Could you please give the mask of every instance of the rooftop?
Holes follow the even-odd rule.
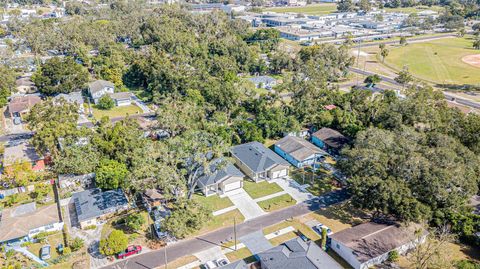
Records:
[[[312,241],[306,242],[301,239],[302,238],[297,237],[280,245],[258,254],[261,263],[266,265],[270,269],[282,269],[286,268],[309,269],[340,269],[344,268]]]
[[[247,166],[253,171],[257,173],[265,171],[277,165],[282,165],[289,166],[289,163],[282,158],[271,150],[267,148],[262,144],[255,141],[244,144],[238,145],[232,148],[231,153],[243,162]]]
[[[121,189],[105,191],[101,191],[98,187],[93,189],[89,189],[81,192],[74,193],[72,196],[72,200],[74,201],[77,215],[80,222],[102,216],[103,215],[114,212],[120,208],[128,205],[128,201],[125,195]]]
[[[268,76],[255,76],[257,77],[252,77],[247,79],[255,84],[263,83],[264,84],[268,84],[276,82],[276,79],[272,77]]]
[[[12,145],[5,147],[4,156],[4,166],[12,165],[16,162],[22,161],[35,162],[44,158],[38,155],[36,151],[32,145],[28,142],[24,141],[19,141]]]
[[[281,150],[295,158],[297,160],[302,161],[311,156],[316,154],[329,155],[325,151],[321,149],[310,143],[304,139],[294,136],[286,136],[274,144],[275,146],[281,149]]]
[[[125,99],[130,99],[132,95],[130,92],[116,92],[118,93],[114,93],[109,95],[112,99],[116,100]]]
[[[35,202],[32,203],[26,204],[13,208],[2,209],[4,210],[0,212],[0,242],[6,241],[22,237],[28,235],[31,230],[51,224],[58,223],[61,221],[58,212],[57,205],[55,204],[43,207],[37,209]]]
[[[229,177],[244,177],[244,174],[231,163],[227,161],[217,160],[210,166],[210,173],[206,174],[199,178],[198,184],[203,187],[213,184],[220,183],[225,179]]]
[[[348,141],[348,138],[347,138],[339,132],[335,130],[328,128],[321,128],[321,129],[311,135],[321,140],[330,147],[335,149],[339,149],[345,145]]]
[[[365,262],[406,244],[414,240],[414,235],[417,230],[422,229],[417,225],[405,226],[401,226],[398,224],[380,224],[372,222],[361,224],[331,235],[330,238],[341,243],[351,249],[352,249],[358,261]]]
[[[79,105],[83,104],[84,102],[81,91],[76,91],[78,92],[72,92],[68,94],[64,94],[64,93],[59,94],[52,98],[55,100],[58,100],[62,98],[66,101],[70,103],[76,103]]]
[[[89,86],[90,91],[92,94],[102,90],[107,87],[109,87],[114,88],[114,84],[108,81],[102,80],[97,80],[95,81],[90,83]]]
[[[21,113],[25,112],[31,108],[36,104],[40,102],[41,102],[41,98],[39,96],[33,95],[27,95],[23,96],[19,96],[13,97],[10,101],[8,105],[8,111],[11,113]]]

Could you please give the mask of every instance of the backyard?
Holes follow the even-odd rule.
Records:
[[[108,110],[104,110],[96,108],[97,107],[92,107],[92,113],[94,118],[98,120],[105,116],[110,118],[121,117],[129,115],[141,114],[143,112],[141,108],[135,105],[129,105],[127,106],[117,106],[112,108]]]
[[[470,37],[463,38],[447,38],[434,40],[426,42],[409,44],[406,46],[391,48],[389,55],[385,59],[386,64],[397,70],[401,70],[404,66],[408,67],[409,71],[415,76],[421,79],[440,84],[464,84],[479,85],[478,75],[480,68],[468,64],[462,61],[462,58],[468,55],[478,54],[479,52],[473,49],[472,45],[473,39]]]
[[[336,182],[325,170],[317,170],[316,172],[310,171],[294,170],[290,172],[291,178],[301,185],[310,184],[307,190],[315,196],[319,196],[334,190],[338,189],[340,188],[335,186]]]

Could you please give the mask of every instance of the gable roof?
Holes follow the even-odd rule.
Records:
[[[223,164],[221,159],[216,159],[218,160],[214,161],[210,167],[210,173],[203,176],[199,178],[198,182],[199,186],[204,187],[209,185],[221,183],[221,182],[230,177],[244,177],[244,174],[231,163],[229,162]],[[217,169],[219,165],[223,166]]]
[[[294,136],[286,136],[280,140],[276,144],[275,142],[275,147],[279,148],[286,153],[290,155],[300,162],[311,156],[315,154],[329,155],[325,151],[321,149],[310,143],[304,139]]]
[[[128,201],[125,195],[121,189],[105,191],[103,192],[98,188],[94,188],[72,194],[72,200],[74,201],[75,207],[79,222],[95,218],[115,211],[120,208],[128,205]]]
[[[109,94],[110,97],[115,100],[122,100],[131,99],[132,94],[129,92],[119,92],[115,93]]]
[[[316,132],[311,135],[321,140],[328,146],[335,149],[339,149],[342,147],[349,141],[348,138],[343,135],[339,132],[335,130],[328,128],[322,128]]]
[[[380,224],[372,222],[368,222],[336,233],[331,235],[330,238],[341,243],[352,250],[358,261],[362,263],[381,255],[406,244],[414,240],[414,236],[415,230],[422,229],[417,225],[412,225],[407,227],[403,227],[398,224]]]
[[[72,92],[68,94],[61,93],[52,98],[55,100],[59,100],[62,98],[66,101],[70,103],[75,103],[79,105],[82,105],[84,102],[81,91],[76,91],[78,92]]]
[[[17,113],[17,112],[21,113],[26,111],[33,107],[36,104],[41,102],[41,98],[39,96],[33,95],[26,95],[24,96],[19,96],[13,97],[10,101],[8,105],[8,111],[11,113]]]
[[[54,204],[36,209],[35,202],[12,208],[3,209],[0,213],[0,242],[11,240],[28,235],[29,231],[51,224],[58,223],[60,222],[60,218],[57,206],[58,205]]]
[[[104,89],[105,87],[109,87],[114,88],[114,84],[108,81],[102,80],[97,80],[95,81],[90,83],[89,85],[89,89],[91,93],[92,94],[93,94]]]
[[[268,269],[298,268],[299,269],[340,269],[344,268],[312,241],[304,242],[301,238],[297,237],[269,250],[258,254],[260,260],[262,264],[265,264]]]
[[[4,159],[4,165],[6,166],[14,164],[16,162],[20,162],[25,161],[34,163],[44,158],[38,155],[35,149],[29,142],[25,141],[18,141],[13,145],[5,147],[3,159]]]
[[[267,148],[262,144],[255,141],[244,144],[236,146],[231,149],[232,154],[240,160],[253,171],[256,173],[263,172],[277,165],[282,165],[289,166],[289,163],[282,158],[271,150]]]

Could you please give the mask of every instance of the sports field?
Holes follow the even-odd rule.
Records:
[[[413,13],[417,13],[426,10],[430,10],[438,12],[442,12],[445,8],[440,6],[430,6],[432,7],[424,6],[416,6],[412,7],[408,7],[392,8],[385,8],[385,11],[390,12],[394,12],[409,13],[407,14]]]
[[[313,4],[301,7],[275,7],[264,9],[264,11],[272,11],[280,13],[292,12],[297,13],[302,13],[312,15],[322,15],[331,13],[336,11],[336,3],[324,3],[320,4]]]
[[[468,55],[480,54],[480,51],[472,48],[472,40],[469,36],[465,38],[447,38],[418,43],[410,44],[404,47],[399,47],[391,48],[390,53],[386,58],[386,63],[399,71],[403,66],[407,66],[412,74],[421,79],[442,84],[463,84],[480,85],[480,68],[463,62],[462,58]]]

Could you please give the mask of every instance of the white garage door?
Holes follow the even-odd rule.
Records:
[[[237,182],[230,183],[225,185],[224,188],[224,192],[225,192],[241,188],[241,181],[237,181]]]
[[[272,178],[276,178],[283,177],[287,176],[287,169],[283,169],[283,170],[273,172],[272,174]]]

